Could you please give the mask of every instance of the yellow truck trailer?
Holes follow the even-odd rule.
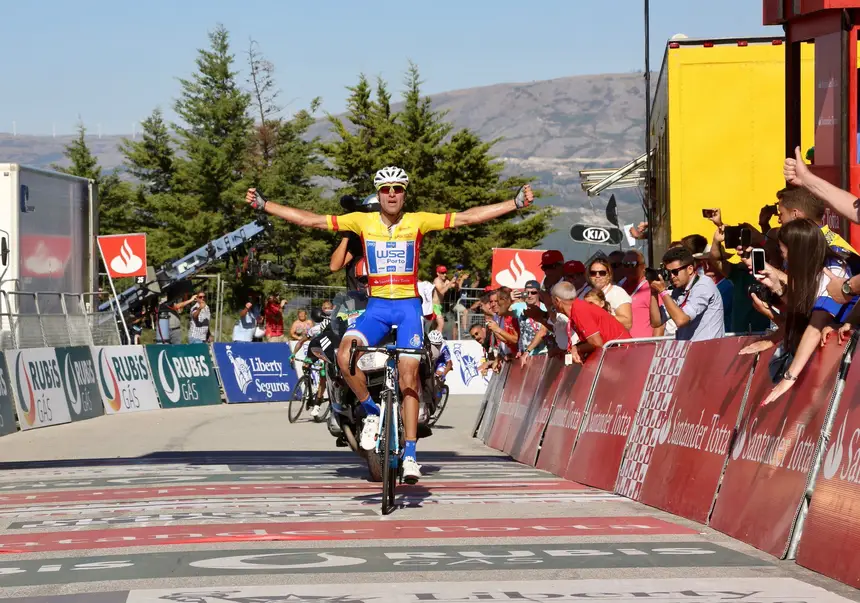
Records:
[[[655,260],[659,261],[670,242],[695,233],[711,238],[713,225],[702,217],[702,209],[720,207],[726,224],[748,222],[757,226],[759,211],[764,205],[776,202],[775,193],[785,185],[782,173],[785,139],[784,91],[785,87],[783,38],[743,38],[698,40],[677,36],[668,41],[657,85],[651,120],[653,211],[651,229]],[[802,49],[802,150],[811,147],[814,136],[813,43],[804,43]]]

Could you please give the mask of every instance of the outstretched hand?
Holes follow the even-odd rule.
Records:
[[[784,162],[784,166],[783,170],[785,179],[788,184],[796,186],[803,186],[804,180],[810,172],[802,156],[800,147],[795,147],[795,158],[786,158]]]
[[[255,188],[249,188],[246,194],[245,200],[253,209],[258,210],[263,210],[265,206],[266,202],[265,198],[260,194],[259,194]]]
[[[515,197],[515,203],[517,208],[520,209],[527,207],[533,203],[534,198],[534,194],[531,189],[529,184],[522,186]]]

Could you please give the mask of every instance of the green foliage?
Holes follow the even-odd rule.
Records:
[[[92,153],[86,141],[86,127],[79,122],[77,137],[64,148],[64,155],[70,163],[69,167],[51,166],[56,170],[73,175],[91,179],[96,183],[99,205],[99,233],[104,234],[114,234],[127,232],[136,226],[134,199],[134,191],[128,183],[121,181],[118,175],[113,173],[104,176],[96,158]]]
[[[198,51],[193,73],[179,80],[182,89],[173,104],[179,123],[168,124],[157,107],[144,122],[141,139],[121,142],[125,170],[137,181],[132,185],[115,174],[103,175],[85,140],[85,128],[65,150],[72,167],[63,170],[92,178],[100,183],[102,232],[147,232],[149,263],[158,266],[254,219],[254,214],[243,201],[246,188],[254,185],[272,200],[319,213],[343,213],[337,199],[344,194],[366,195],[373,192],[372,177],[384,165],[399,165],[411,174],[407,211],[460,211],[509,199],[527,179],[502,177],[502,165],[491,153],[494,141],[483,141],[470,130],[457,130],[422,92],[419,69],[410,62],[404,81],[403,103],[397,111],[386,81],[360,76],[356,85],[349,88],[347,119],[326,115],[336,139],[328,144],[307,136],[321,104],[318,98],[288,118],[282,114],[274,65],[267,61],[253,39],[245,53],[247,78],[244,87],[238,80],[238,70],[227,30],[219,25],[209,35],[208,46]],[[481,225],[438,233],[424,240],[421,273],[426,279],[435,263],[463,264],[476,271],[489,269],[493,246],[533,247],[550,231],[550,211],[533,209]],[[328,232],[297,227],[277,218],[269,218],[274,230],[268,240],[255,242],[261,260],[279,261],[291,267],[285,282],[325,285],[343,285],[343,273],[331,274],[327,263],[340,236]],[[241,301],[251,287],[265,294],[283,289],[281,280],[259,281],[236,275],[235,266],[220,265],[232,298]],[[322,184],[335,180],[341,185],[333,195],[326,194]]]
[[[172,189],[174,177],[176,173],[176,162],[175,153],[172,146],[173,141],[160,109],[156,108],[149,117],[142,122],[143,131],[140,142],[125,139],[121,142],[119,148],[125,157],[125,165],[129,173],[141,182],[146,193],[156,194],[167,193]]]
[[[365,195],[373,192],[372,178],[375,171],[386,165],[396,165],[406,170],[410,179],[406,210],[435,212],[458,211],[511,199],[518,188],[531,180],[524,178],[502,178],[503,165],[490,153],[495,141],[485,142],[467,128],[454,132],[454,125],[445,120],[445,112],[433,110],[429,97],[422,96],[419,69],[411,62],[406,75],[402,109],[396,112],[391,109],[391,97],[384,81],[377,80],[376,94],[363,74],[356,85],[350,88],[346,121],[330,115],[329,120],[338,139],[321,147],[332,164],[334,176],[344,183],[340,193]],[[551,210],[532,207],[487,223],[434,234],[423,241],[420,275],[429,279],[435,264],[463,264],[469,269],[485,272],[490,269],[493,247],[533,248],[550,232]]]

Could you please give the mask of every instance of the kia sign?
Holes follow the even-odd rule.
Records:
[[[16,432],[16,427],[14,405],[11,382],[10,384],[9,374],[5,358],[0,354],[0,436]]]
[[[217,343],[213,345],[213,350],[228,403],[243,402],[263,402],[286,401],[291,399],[297,379],[296,371],[290,362],[291,351],[289,343],[264,343],[238,342],[229,344]]]
[[[97,372],[98,387],[106,414],[112,414],[159,409],[159,402],[153,385],[143,346],[118,345],[114,346],[91,347],[91,351]]]
[[[96,378],[96,374],[90,348],[85,346],[78,347],[61,347],[55,349],[56,356],[61,375],[62,385],[69,407],[71,419],[75,421],[92,418],[104,414],[104,409],[100,396]]]
[[[17,402],[16,409],[21,430],[25,430],[71,422],[69,408],[65,398],[61,375],[54,348],[36,348],[21,350],[10,350],[5,352],[11,386]]]
[[[576,242],[588,244],[609,245],[619,245],[623,239],[623,235],[620,229],[612,227],[607,227],[592,225],[576,224],[571,227],[570,234],[571,239]]]
[[[118,235],[98,236],[98,243],[107,272],[111,278],[136,277],[146,277],[146,234],[122,234]]]
[[[221,403],[219,384],[210,358],[209,347],[205,344],[172,345],[156,344],[145,346],[152,380],[155,385],[162,408],[182,407],[213,404]]]

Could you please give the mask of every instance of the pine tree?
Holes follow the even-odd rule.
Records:
[[[490,152],[496,141],[485,142],[467,128],[454,133],[454,125],[446,121],[444,112],[434,110],[430,99],[422,96],[419,70],[415,64],[410,63],[405,82],[404,106],[398,113],[391,110],[391,99],[384,81],[378,80],[375,98],[367,78],[361,75],[348,100],[347,123],[337,118],[329,117],[336,140],[321,147],[332,164],[334,175],[345,184],[339,192],[366,194],[373,190],[372,178],[375,171],[386,165],[397,165],[409,172],[410,182],[405,211],[425,211],[436,212],[459,211],[512,199],[518,187],[528,182],[527,177],[503,178],[504,165]],[[492,248],[511,246],[530,248],[537,246],[551,230],[552,211],[533,207],[484,224],[437,233],[422,242],[422,264],[419,270],[423,278],[432,278],[431,267],[437,264],[463,264],[472,270],[487,271],[491,266]]]
[[[198,218],[188,231],[194,244],[201,244],[222,233],[236,228],[248,218],[242,201],[248,182],[244,177],[253,120],[249,116],[250,96],[240,88],[236,81],[237,73],[233,70],[234,56],[230,53],[229,34],[221,24],[209,36],[210,48],[200,50],[196,62],[198,70],[190,79],[180,79],[182,92],[173,107],[184,123],[175,127],[185,157],[178,162],[175,192],[184,193],[195,207]]]
[[[172,140],[168,127],[163,118],[162,111],[157,107],[149,117],[142,122],[143,131],[141,141],[135,141],[124,138],[119,147],[125,158],[124,163],[129,173],[141,182],[147,193],[166,193],[172,189],[174,176],[176,172],[175,153],[171,145]]]
[[[51,166],[56,170],[73,175],[91,179],[97,181],[101,178],[101,168],[99,167],[97,158],[93,155],[86,141],[86,134],[87,130],[82,121],[79,121],[77,128],[77,137],[71,142],[64,146],[64,155],[70,163],[70,167],[62,167],[57,165]]]
[[[99,234],[115,234],[133,231],[135,226],[134,215],[133,192],[128,183],[121,181],[117,173],[103,174],[97,158],[93,154],[86,141],[86,126],[79,121],[77,138],[64,147],[64,155],[71,164],[67,167],[54,165],[53,168],[59,171],[93,180],[97,187],[97,198],[99,209]]]

